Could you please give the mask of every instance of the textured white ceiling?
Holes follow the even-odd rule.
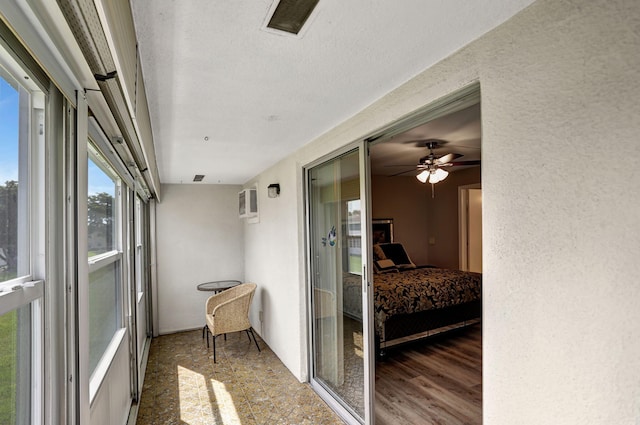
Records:
[[[305,144],[352,116],[393,89],[501,23],[529,4],[533,0],[491,0],[470,2],[463,0],[356,0],[352,1],[320,0],[317,11],[300,37],[275,34],[262,29],[273,0],[187,0],[131,0],[148,97],[160,176],[163,183],[190,183],[196,173],[207,175],[202,183],[242,184]]]

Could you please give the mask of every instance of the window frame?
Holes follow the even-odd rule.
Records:
[[[125,300],[125,264],[123,250],[123,233],[125,228],[123,207],[124,203],[123,194],[123,180],[113,165],[107,158],[94,138],[90,135],[87,141],[87,165],[90,160],[110,178],[114,181],[115,187],[113,209],[113,245],[109,251],[89,257],[87,244],[87,284],[89,284],[89,278],[90,274],[105,268],[113,264],[117,264],[116,288],[117,306],[117,326],[111,340],[107,345],[93,371],[89,369],[89,403],[92,403],[104,380],[118,348],[126,334],[125,311],[126,307]],[[88,202],[89,192],[89,177],[87,171],[87,191],[84,195]],[[91,315],[89,310],[87,320],[90,320]],[[85,232],[88,238],[88,226]],[[90,342],[88,338],[87,343],[88,349]]]
[[[26,360],[28,367],[28,376],[16,379],[25,381],[17,388],[17,397],[27,397],[26,401],[27,405],[16,409],[16,421],[37,424],[43,423],[44,397],[44,360],[42,352],[44,348],[44,280],[46,268],[45,171],[45,141],[47,137],[47,109],[48,91],[29,77],[30,72],[13,50],[9,42],[0,37],[0,77],[15,88],[18,93],[18,204],[26,218],[17,223],[17,240],[23,242],[18,245],[18,262],[16,277],[0,282],[0,316],[15,311],[18,316],[26,315],[29,335],[17,340],[16,347],[18,360]],[[28,307],[28,311],[20,312],[23,307]],[[19,333],[19,323],[15,331]],[[28,357],[24,354],[25,349],[28,353]]]

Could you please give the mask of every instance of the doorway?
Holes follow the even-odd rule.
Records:
[[[482,403],[481,277],[469,292],[474,298],[453,307],[453,313],[413,332],[403,331],[390,342],[385,339],[385,324],[379,329],[379,312],[385,308],[377,296],[376,284],[380,275],[371,271],[375,266],[372,223],[377,220],[393,223],[391,241],[401,244],[406,255],[392,264],[389,275],[431,270],[454,274],[459,273],[458,186],[480,183],[480,85],[474,85],[432,104],[364,140],[309,165],[306,171],[308,226],[307,234],[308,252],[310,347],[310,379],[312,386],[347,423],[382,424],[409,423],[481,423]],[[377,364],[374,358],[383,343],[389,355]],[[402,317],[403,326],[411,328],[413,316]],[[464,376],[463,382],[455,383],[455,376]],[[439,179],[430,179],[437,171]]]
[[[464,270],[481,272],[482,268],[481,210],[481,139],[479,86],[413,114],[410,120],[391,127],[384,134],[371,136],[371,214],[373,218],[393,220],[393,241],[402,244],[412,263],[422,270],[446,270],[458,273]],[[375,424],[461,423],[478,424],[482,423],[482,357],[481,282],[478,286],[478,309],[472,319],[450,321],[396,340],[375,367]],[[466,205],[478,214],[465,215],[466,242],[473,244],[472,252],[480,254],[471,258],[467,249],[465,266],[460,263],[460,240],[459,187],[465,187]],[[435,170],[440,163],[447,173],[443,179],[432,184],[416,178],[422,172]],[[374,275],[373,281],[387,284],[392,280],[385,275]],[[390,276],[418,275],[412,271],[399,270]],[[378,312],[382,308],[376,295],[373,310]],[[374,282],[374,291],[381,287]],[[408,305],[414,303],[407,298]]]

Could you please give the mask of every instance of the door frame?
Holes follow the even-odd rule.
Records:
[[[308,381],[316,393],[348,424],[373,424],[374,418],[374,410],[375,354],[373,330],[373,293],[371,285],[372,279],[371,263],[372,255],[367,248],[371,237],[370,190],[370,171],[368,142],[361,140],[350,143],[319,158],[303,166],[304,188],[303,186],[305,229],[305,282],[307,318],[307,343]],[[314,352],[313,347],[314,329],[312,278],[313,274],[312,263],[310,201],[310,184],[309,173],[312,168],[354,151],[358,151],[359,162],[361,213],[362,279],[362,285],[363,307],[362,311],[364,367],[364,386],[363,391],[365,415],[362,421],[336,399],[336,395],[329,391],[322,385],[314,380]]]
[[[469,189],[482,189],[482,183],[475,183],[477,184],[464,185],[458,187],[458,213],[459,221],[458,219],[459,237],[459,269],[467,272],[469,267],[468,260],[468,223],[469,219],[468,212],[468,203],[469,199],[468,197]]]
[[[390,140],[400,134],[438,118],[477,104],[482,104],[480,83],[478,79],[459,89],[448,93],[442,97],[430,102],[395,120],[369,133],[364,139],[367,145],[367,152],[370,147]],[[367,214],[371,213],[371,203],[374,196],[371,186],[370,163],[369,158],[367,158],[368,171],[366,184],[367,194]],[[371,403],[371,425],[375,419],[375,388],[372,384],[370,397]],[[373,264],[372,251],[372,246],[362,247],[368,250],[368,264]],[[371,241],[371,217],[368,217],[368,237],[367,241]],[[370,380],[375,383],[375,358]],[[370,312],[374,311],[373,302],[373,289],[371,296]],[[373,276],[370,271],[369,282],[373,282]],[[373,312],[369,320],[373,326]],[[374,337],[372,328],[370,339]],[[369,353],[375,357],[375,352]]]
[[[369,244],[372,239],[371,218],[372,195],[369,151],[370,147],[389,140],[395,136],[417,126],[437,118],[481,102],[480,82],[476,80],[464,87],[425,105],[402,117],[366,134],[363,138],[343,146],[307,164],[302,167],[304,185],[303,192],[305,231],[305,283],[304,287],[307,311],[307,339],[308,381],[325,402],[349,424],[358,423],[328,392],[318,384],[314,386],[313,378],[312,321],[312,295],[310,290],[311,264],[309,202],[309,187],[308,170],[336,157],[360,147],[360,172],[361,178],[360,185],[361,195],[364,199],[361,216],[362,234],[362,249],[367,252],[362,254],[363,268],[363,275],[366,279],[366,283],[363,287],[363,321],[363,334],[365,358],[365,414],[364,423],[368,425],[375,423],[375,340],[373,324],[373,272],[369,266],[373,264],[373,254]]]

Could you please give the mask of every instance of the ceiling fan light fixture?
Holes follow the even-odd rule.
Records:
[[[449,172],[441,168],[437,168],[431,175],[430,182],[434,183],[442,181],[448,177]],[[433,182],[434,177],[438,181]]]
[[[436,168],[430,170],[426,169],[416,176],[416,177],[420,182],[425,183],[428,181],[429,183],[434,184],[444,180],[448,177],[449,172],[441,168]]]
[[[428,179],[430,174],[428,170],[424,170],[415,177],[422,183],[426,183],[427,179]]]

